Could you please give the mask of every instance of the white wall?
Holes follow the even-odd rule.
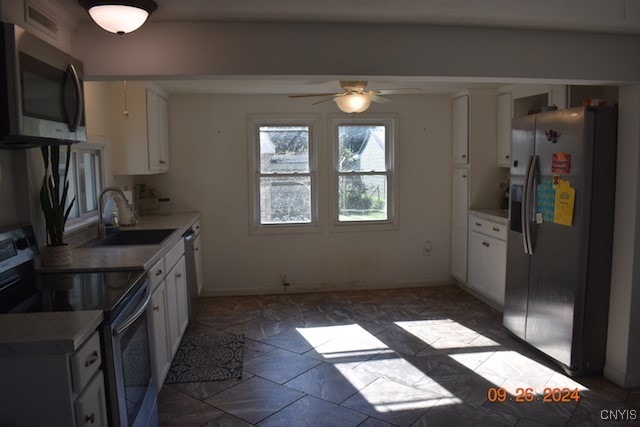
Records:
[[[268,96],[172,95],[170,104],[171,168],[170,173],[151,177],[138,177],[138,181],[157,185],[163,194],[170,196],[175,210],[199,210],[202,215],[204,270],[204,291],[207,295],[230,293],[281,292],[280,274],[286,274],[293,287],[289,290],[320,288],[325,289],[422,284],[441,279],[449,281],[451,201],[450,173],[451,169],[451,109],[449,95],[415,96],[397,96],[388,104],[372,106],[371,113],[391,112],[399,113],[398,167],[399,191],[399,229],[394,231],[356,232],[330,232],[328,225],[328,168],[330,142],[326,137],[326,114],[338,111],[334,103],[312,106],[309,100],[290,100],[284,96]],[[286,113],[321,112],[323,119],[319,144],[319,176],[323,191],[318,195],[322,232],[308,234],[248,235],[249,218],[247,168],[246,114],[251,113]],[[432,255],[423,257],[421,248],[428,239],[432,244]]]
[[[0,150],[0,229],[22,224],[29,223],[29,205],[26,199],[22,195],[26,194],[27,190],[27,182],[26,159],[25,150]]]
[[[75,54],[84,61],[86,75],[91,77],[144,76],[273,75],[429,76],[467,81],[471,78],[495,79],[516,82],[520,79],[548,79],[621,81],[640,82],[639,35],[614,35],[557,31],[512,30],[491,28],[412,25],[322,24],[306,23],[187,23],[149,22],[140,29],[123,37],[115,37],[88,21],[79,26],[74,41]]]
[[[634,86],[621,86],[619,94],[619,129],[614,239],[607,349],[605,372],[606,376],[622,386],[640,386],[640,309],[640,233],[640,86]]]

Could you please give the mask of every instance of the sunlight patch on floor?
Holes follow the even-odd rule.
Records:
[[[499,344],[476,331],[460,324],[451,319],[434,319],[432,320],[406,321],[399,321],[394,323],[398,326],[429,345],[436,349],[462,348],[499,346]]]

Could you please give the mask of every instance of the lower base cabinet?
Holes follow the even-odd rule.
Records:
[[[166,310],[167,304],[165,283],[163,280],[152,294],[150,315],[153,339],[155,366],[156,384],[158,391],[168,372],[171,363],[170,352],[168,344],[167,325],[167,315]]]
[[[102,369],[102,356],[99,333],[95,332],[73,353],[41,352],[23,353],[3,352],[0,356],[0,426],[107,426],[106,390]]]
[[[173,248],[148,271],[148,275],[152,292],[151,303],[149,307],[149,317],[151,318],[152,342],[154,357],[154,365],[157,389],[160,390],[163,384],[188,323],[188,300],[184,250],[184,243],[181,239]]]
[[[469,254],[468,259],[468,286],[494,301],[502,306],[504,302],[504,295],[506,271],[507,244],[506,240],[507,226],[470,215],[469,220],[469,230],[470,228],[468,247]]]

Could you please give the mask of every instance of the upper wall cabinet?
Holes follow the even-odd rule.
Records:
[[[464,164],[468,163],[469,155],[469,130],[468,126],[469,120],[469,96],[464,95],[452,99],[452,134],[453,156],[453,164]]]
[[[113,149],[112,174],[117,175],[136,175],[151,174],[167,172],[169,168],[168,94],[152,83],[146,82],[127,82],[111,82],[110,92],[111,96],[111,114]]]
[[[510,167],[510,162],[509,160],[510,156],[511,129],[512,111],[512,97],[510,93],[504,93],[499,95],[498,94],[497,103],[497,164],[501,167]]]

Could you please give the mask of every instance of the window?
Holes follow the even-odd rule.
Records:
[[[70,201],[75,197],[75,201],[69,215],[67,226],[95,216],[98,211],[97,198],[102,186],[101,148],[87,148],[88,144],[75,144],[68,147],[71,151],[70,166],[68,178],[69,182],[69,192],[66,200]],[[66,156],[66,151],[67,147],[61,147],[59,170],[63,177]]]
[[[376,118],[372,117],[359,118],[334,118],[331,122],[331,130],[333,137],[333,198],[334,226],[349,225],[370,225],[378,227],[382,225],[393,226],[395,222],[396,211],[395,170],[395,118],[391,117]]]
[[[254,232],[289,229],[297,231],[314,230],[317,226],[317,196],[315,170],[315,140],[316,118],[306,117],[284,118],[257,116],[250,116],[248,121],[249,147],[252,175],[249,180],[253,215],[251,227]]]

